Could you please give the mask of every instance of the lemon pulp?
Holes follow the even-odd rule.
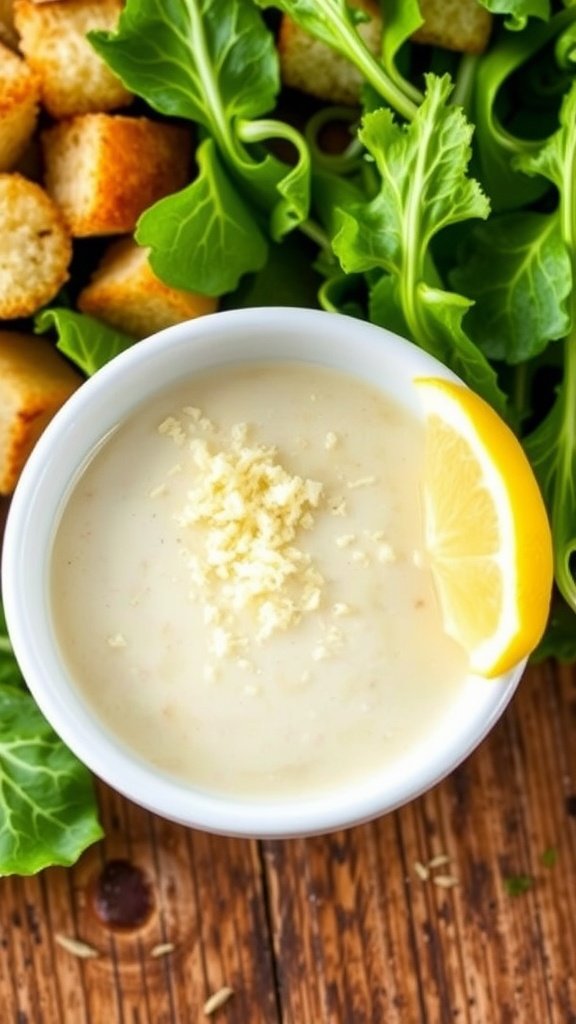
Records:
[[[471,671],[491,678],[505,672],[527,656],[540,640],[547,621],[553,577],[552,541],[545,507],[535,478],[524,451],[512,431],[483,399],[461,384],[438,378],[421,378],[415,381],[424,409],[426,421],[426,450],[424,492],[425,537],[427,550],[447,633],[468,651]]]

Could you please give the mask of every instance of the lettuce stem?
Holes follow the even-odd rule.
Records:
[[[349,59],[357,68],[365,79],[386,102],[401,116],[411,122],[418,111],[418,104],[408,97],[389,75],[367,47],[352,21],[349,12],[341,12],[336,18],[333,5],[325,0],[316,0],[319,9],[338,41],[338,48],[341,54]]]
[[[476,54],[465,54],[460,60],[455,80],[455,86],[450,100],[452,104],[461,106],[467,117],[469,117],[471,108],[476,74],[479,62],[479,56]]]
[[[349,55],[364,77],[376,91],[396,112],[409,121],[413,120],[418,110],[418,105],[409,98],[388,75],[366,47],[353,26],[344,22],[339,28],[344,46],[344,53]]]
[[[195,4],[189,4],[188,11],[190,22],[191,36],[194,41],[199,75],[202,83],[202,88],[206,101],[206,109],[209,113],[212,133],[222,153],[229,159],[232,164],[242,164],[245,160],[245,156],[239,149],[230,128],[230,124],[222,102],[221,94],[214,73],[214,66],[208,48],[202,16]]]

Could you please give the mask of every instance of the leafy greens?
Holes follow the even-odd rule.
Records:
[[[89,316],[64,308],[53,307],[42,311],[35,317],[34,326],[35,332],[41,334],[54,330],[58,338],[56,347],[88,377],[101,368],[114,357],[134,343],[133,339]]]
[[[490,205],[477,182],[466,176],[472,130],[459,107],[446,104],[452,88],[449,76],[426,76],[426,96],[410,126],[397,125],[390,111],[384,108],[366,115],[359,135],[380,173],[380,190],[373,200],[342,210],[340,229],[333,240],[333,247],[345,272],[361,272],[379,268],[385,272],[371,284],[371,319],[408,337],[449,365],[502,412],[505,404],[493,369],[465,332],[461,322],[471,303],[462,296],[444,291],[432,261],[430,246],[436,234],[450,225],[472,217],[486,218]]]
[[[357,30],[359,21],[357,9],[343,0],[255,0],[262,7],[276,7],[288,14],[306,31],[352,62],[375,91],[380,96],[404,117],[412,118],[417,110],[411,95],[413,88],[405,85],[394,70],[390,72],[376,59]],[[409,17],[413,16],[414,8],[412,4]]]
[[[82,851],[103,835],[99,824],[90,773],[68,750],[46,722],[24,685],[11,650],[2,611],[0,606],[0,875],[18,874],[30,875],[50,865],[69,865],[75,862]]]
[[[128,87],[159,113],[193,121],[199,126],[201,142],[197,154],[198,176],[185,190],[160,201],[142,216],[136,236],[138,242],[151,247],[150,264],[161,279],[173,286],[217,296],[233,290],[244,273],[261,269],[266,262],[269,238],[277,242],[307,218],[309,199],[309,152],[300,134],[285,122],[259,118],[273,107],[279,87],[278,63],[273,39],[251,0],[149,0],[128,0],[116,32],[91,32],[91,44]],[[275,156],[262,144],[277,138],[290,143],[298,158],[292,167]]]
[[[557,586],[572,610],[576,612],[576,123],[576,81],[564,100],[560,116],[561,127],[535,155],[518,158],[518,166],[528,174],[541,173],[558,188],[558,208],[555,215],[568,262],[572,288],[569,305],[564,343],[564,373],[554,405],[544,420],[526,440],[526,447],[551,512]]]

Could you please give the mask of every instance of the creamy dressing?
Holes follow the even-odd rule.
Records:
[[[366,382],[323,367],[288,363],[261,363],[225,367],[196,375],[141,407],[100,446],[78,480],[64,508],[54,544],[51,581],[54,624],[63,656],[75,683],[97,715],[118,738],[161,769],[211,793],[288,797],[321,792],[390,767],[428,735],[460,696],[467,673],[465,656],[443,631],[429,571],[425,566],[420,498],[424,445],[423,426],[416,418]],[[202,557],[207,528],[181,524],[180,514],[199,475],[189,441],[203,437],[210,451],[227,450],[235,427],[246,422],[246,443],[275,446],[283,470],[322,484],[321,498],[308,528],[299,529],[293,543],[323,579],[318,606],[260,641],[252,609],[243,607],[224,631],[233,642],[214,648],[214,622],[218,590],[206,594],[192,580],[190,556]],[[160,426],[170,419],[183,426],[184,439]]]

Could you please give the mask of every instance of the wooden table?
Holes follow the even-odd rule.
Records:
[[[576,668],[548,663],[528,670],[508,711],[479,749],[451,776],[426,795],[397,812],[362,827],[313,839],[257,842],[222,838],[186,829],[149,814],[101,784],[97,788],[106,838],[89,849],[73,869],[50,869],[33,878],[0,878],[0,1024],[193,1024],[209,1020],[229,1024],[576,1024]],[[139,926],[121,929],[102,920],[102,880],[108,880],[108,909],[125,910],[129,895],[146,895],[150,910]],[[85,960],[62,948],[56,936],[81,941],[100,954]],[[234,993],[209,1019],[203,1011],[206,1000],[227,985]],[[422,878],[422,868],[438,857],[444,861]],[[438,876],[458,880],[448,888],[436,883]],[[0,535],[5,510],[0,501]]]
[[[34,878],[0,880],[0,1022],[6,1024],[190,1024],[207,1020],[202,1007],[209,996],[227,985],[235,992],[210,1019],[227,1024],[533,1024],[576,1023],[576,745],[573,741],[576,713],[576,671],[550,664],[529,670],[511,707],[485,743],[448,779],[419,800],[371,824],[321,838],[267,842],[231,840],[188,830],[148,814],[102,786],[98,789],[106,838],[87,852],[75,868],[49,870]],[[103,923],[94,906],[102,871],[111,863],[125,871],[127,863],[139,869],[153,905],[145,922],[122,932]],[[58,945],[55,935],[81,939],[100,956],[83,960]],[[441,855],[451,858],[422,879],[414,867]],[[438,874],[458,878],[458,884],[446,889],[433,880]],[[528,891],[512,896],[520,876],[529,876]],[[162,943],[174,948],[157,957],[150,954]]]

